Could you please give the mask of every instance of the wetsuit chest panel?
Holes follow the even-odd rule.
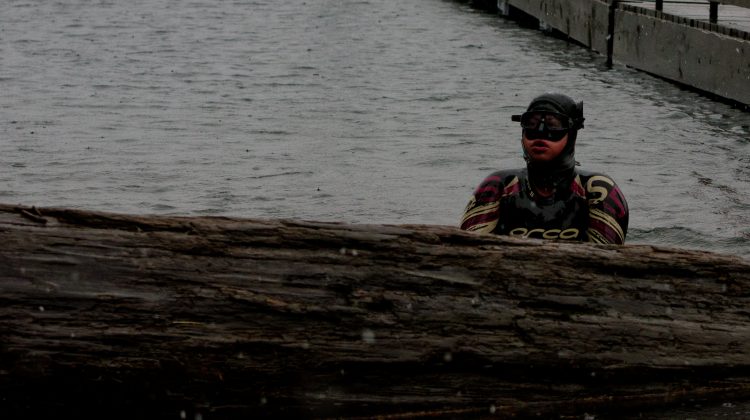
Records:
[[[494,232],[514,236],[550,239],[569,239],[586,240],[586,230],[588,222],[587,211],[587,203],[585,198],[571,193],[563,197],[559,196],[541,199],[532,198],[528,189],[524,187],[512,194],[500,198],[499,208],[500,220]]]

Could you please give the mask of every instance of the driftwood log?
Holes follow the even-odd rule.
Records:
[[[466,233],[450,227],[366,225],[224,218],[131,216],[74,210],[0,205],[0,415],[53,417],[85,414],[171,418],[336,417],[546,417],[629,414],[691,399],[714,401],[750,399],[750,263],[738,257],[642,245],[608,246],[528,240]]]

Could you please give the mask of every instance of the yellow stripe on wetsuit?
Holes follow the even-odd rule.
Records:
[[[472,198],[462,219],[461,223],[462,225],[472,218],[492,213],[497,211],[499,207],[499,203],[497,201],[485,204],[472,208],[476,203],[475,198]],[[466,230],[470,231],[487,232],[491,232],[497,226],[497,218],[488,222],[478,224],[466,227]]]
[[[591,218],[599,221],[603,223],[615,231],[619,238],[621,243],[624,242],[624,235],[621,227],[614,217],[599,209],[592,208],[589,213]],[[601,243],[607,243],[608,241],[602,237],[601,238],[604,242]],[[592,237],[590,229],[589,231],[589,236]]]

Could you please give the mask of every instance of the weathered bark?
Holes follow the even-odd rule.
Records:
[[[320,417],[396,415],[461,417],[620,413],[692,398],[750,398],[750,263],[737,257],[643,245],[609,246],[524,240],[462,232],[451,227],[364,225],[220,218],[130,216],[51,208],[39,209],[0,205],[0,413],[100,413],[175,417],[201,411],[204,418],[249,415]]]

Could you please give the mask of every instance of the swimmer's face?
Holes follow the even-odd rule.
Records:
[[[561,154],[567,144],[568,138],[568,134],[565,134],[560,140],[555,141],[544,139],[528,139],[524,133],[522,140],[522,145],[527,154],[532,161],[545,162],[552,161]]]

